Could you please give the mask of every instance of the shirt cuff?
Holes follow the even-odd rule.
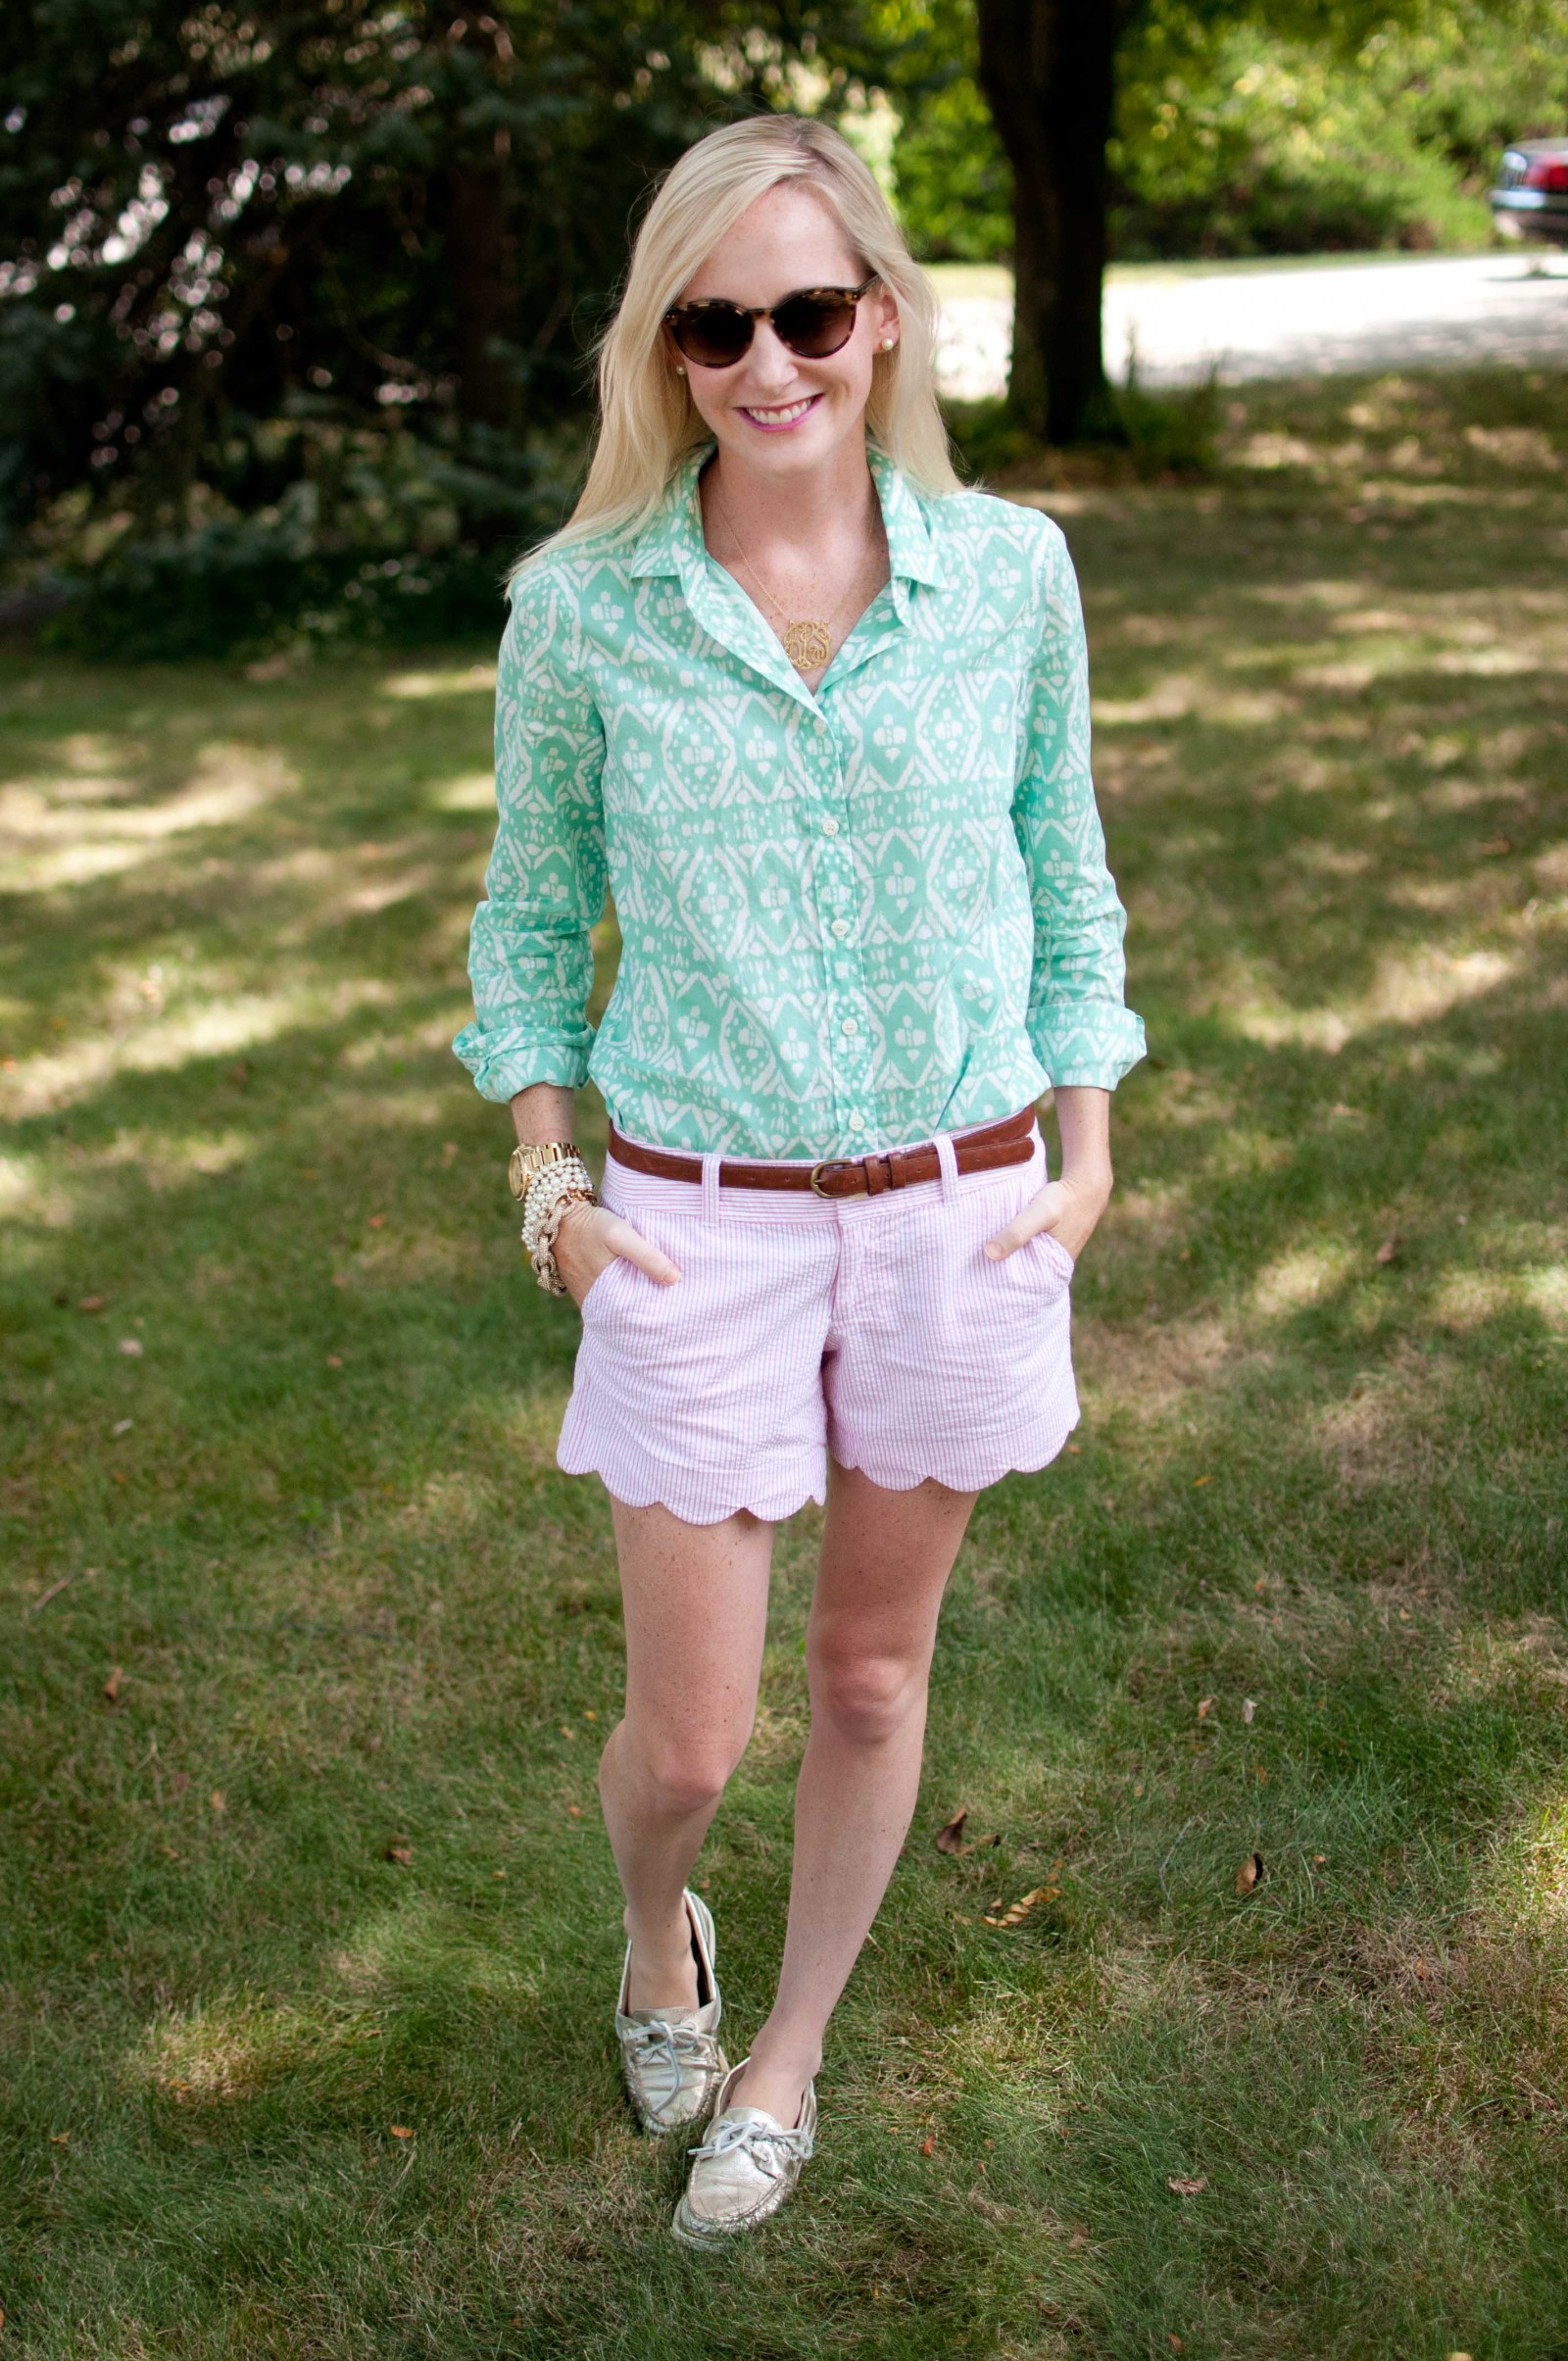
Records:
[[[455,1055],[467,1067],[482,1098],[505,1104],[520,1091],[540,1082],[576,1090],[583,1087],[588,1078],[591,1030],[584,1028],[580,1040],[536,1040],[514,1034],[487,1034],[476,1022],[463,1029],[452,1044]]]
[[[1143,1019],[1125,1007],[1058,1005],[1045,1011],[1030,1027],[1031,1043],[1054,1087],[1094,1087],[1113,1091],[1129,1071],[1148,1055]]]

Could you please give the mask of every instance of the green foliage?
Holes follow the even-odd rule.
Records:
[[[1514,137],[1561,129],[1568,119],[1568,9],[1562,0],[1425,0],[1401,21],[1379,23],[1377,9],[1210,7],[1184,0],[1153,0],[1136,16],[1119,58],[1117,132],[1111,147],[1113,248],[1124,259],[1484,244],[1491,233],[1484,194],[1502,144]],[[901,207],[917,250],[934,260],[1004,260],[1011,249],[1010,201],[1005,162],[976,87],[973,36],[968,15],[937,16],[919,73],[897,97],[906,119],[894,155]]]
[[[0,521],[50,555],[95,556],[118,535],[179,540],[219,516],[251,518],[309,487],[314,549],[361,554],[368,475],[439,479],[457,537],[504,562],[531,509],[513,478],[539,470],[522,453],[584,404],[584,350],[624,266],[626,222],[652,178],[707,124],[760,98],[749,68],[715,84],[704,60],[727,20],[718,0],[628,10],[604,0],[499,0],[494,15],[469,15],[411,0],[380,14],[315,0],[187,8],[181,0],[24,0],[0,22]],[[401,555],[389,513],[385,554]]]
[[[461,461],[439,442],[399,426],[356,428],[320,417],[270,422],[268,439],[298,441],[298,470],[277,501],[253,514],[208,499],[206,515],[180,531],[120,531],[90,563],[54,573],[61,607],[41,630],[46,643],[93,657],[169,661],[353,639],[409,644],[458,632],[500,630],[505,571],[514,554],[560,523],[567,513],[583,450],[583,435],[568,426],[519,447],[481,425],[466,431]],[[479,497],[488,515],[507,517],[506,534],[475,537],[469,517]]]
[[[1492,235],[1485,194],[1502,145],[1533,130],[1560,127],[1568,108],[1568,11],[1559,0],[1515,0],[1500,10],[1470,0],[1423,8],[1414,24],[1373,30],[1348,55],[1334,41],[1280,37],[1264,20],[1224,22],[1164,0],[1137,25],[1123,56],[1117,135],[1109,155],[1118,193],[1112,213],[1117,252],[1125,258],[1475,246]]]

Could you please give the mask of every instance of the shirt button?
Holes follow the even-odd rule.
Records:
[[[849,921],[840,917],[833,920],[831,924],[831,930],[834,936],[841,939],[848,935],[850,928]]]
[[[841,1023],[841,1032],[848,1037],[855,1037],[859,1030],[858,1020],[852,1016],[846,1016]]]
[[[836,816],[830,813],[824,816],[821,822],[823,833],[828,836],[836,836],[840,831],[840,824]]]

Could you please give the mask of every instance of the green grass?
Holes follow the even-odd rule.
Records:
[[[1117,1096],[1118,1197],[1076,1285],[1084,1425],[1057,1466],[984,1497],[943,1613],[924,1785],[910,1841],[829,2039],[819,2152],[782,2219],[725,2265],[684,2255],[665,2234],[683,2158],[636,2138],[620,2105],[610,2018],[623,1937],[593,1775],[621,1676],[607,1501],[552,1463],[577,1327],[523,1277],[502,1175],[505,1124],[453,1062],[466,926],[486,850],[487,651],[248,676],[4,658],[0,686],[9,907],[0,946],[5,1471],[0,1673],[0,2285],[5,2351],[36,2361],[410,2360],[765,2361],[1069,2356],[1559,2357],[1568,2345],[1568,1603],[1565,1599],[1568,530],[1561,379],[1446,376],[1237,396],[1211,484],[1055,491],[1091,612],[1101,790],[1153,1057]],[[782,1530],[762,1719],[698,1869],[715,1912],[733,2055],[763,2014],[779,1950],[816,1512]],[[983,1923],[1060,1862],[1056,1894],[1010,1932]],[[995,1847],[946,1859],[931,1838],[960,1804]]]

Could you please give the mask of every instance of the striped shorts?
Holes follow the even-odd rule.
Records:
[[[706,1158],[703,1184],[647,1175],[608,1159],[600,1200],[671,1257],[683,1276],[662,1285],[621,1256],[594,1278],[582,1304],[582,1333],[556,1458],[565,1473],[598,1472],[613,1499],[633,1506],[660,1502],[685,1521],[708,1525],[744,1508],[771,1522],[826,1496],[828,1454],[887,1489],[908,1490],[929,1477],[961,1492],[979,1491],[1010,1470],[1037,1470],[1057,1455],[1079,1416],[1070,1353],[1071,1255],[1047,1232],[997,1261],[981,1249],[1046,1183],[1046,1149],[1036,1124],[1030,1162],[959,1174],[949,1135],[937,1135],[941,1177],[878,1195],[838,1200],[719,1185],[716,1155]]]

